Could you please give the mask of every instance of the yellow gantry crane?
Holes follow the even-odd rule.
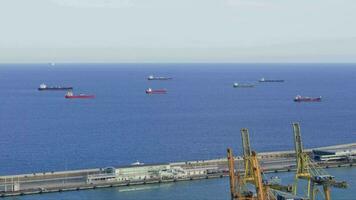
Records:
[[[347,183],[344,181],[339,182],[335,180],[333,176],[329,175],[326,171],[321,168],[314,162],[310,158],[307,152],[304,152],[302,142],[299,123],[293,123],[294,140],[296,156],[296,171],[294,183],[291,194],[288,186],[270,184],[262,180],[262,171],[256,153],[251,150],[248,129],[241,129],[243,151],[244,171],[243,175],[237,170],[235,170],[235,161],[232,150],[228,147],[227,152],[227,156],[229,168],[231,200],[277,200],[276,195],[280,195],[291,198],[315,200],[321,186],[322,192],[325,200],[331,200],[330,189],[331,187],[342,188],[347,188]],[[298,192],[298,183],[300,179],[308,181],[307,182],[306,198],[301,198],[297,196]],[[246,184],[251,184],[255,186],[255,191],[256,195],[254,196],[253,192],[246,189]]]
[[[272,192],[269,184],[263,181],[262,174],[263,174],[260,166],[256,152],[252,151],[250,146],[249,135],[248,129],[244,128],[241,131],[243,151],[244,172],[241,176],[239,171],[235,169],[235,162],[233,154],[230,148],[227,149],[227,156],[229,168],[230,184],[231,200],[275,200],[276,198]],[[252,184],[255,188],[256,197],[253,194],[253,192],[246,189],[246,184]],[[277,186],[281,188],[283,186]]]
[[[253,182],[254,180],[254,175],[252,165],[252,151],[250,146],[249,133],[247,128],[242,128],[240,132],[241,132],[242,143],[243,151],[244,169],[244,182],[245,184],[248,182]]]
[[[298,185],[298,180],[301,179],[307,180],[308,185],[307,190],[307,197],[310,197],[311,180],[311,176],[309,164],[309,157],[307,153],[303,152],[303,148],[300,133],[300,127],[298,123],[293,123],[294,140],[295,146],[296,159],[297,167],[294,184],[293,187],[293,193],[296,194]]]
[[[227,153],[229,168],[230,185],[231,197],[232,200],[275,200],[275,198],[270,196],[269,192],[268,187],[263,184],[260,166],[257,158],[257,154],[254,152],[251,153],[251,166],[253,175],[247,180],[239,175],[239,172],[235,171],[234,159],[232,151],[229,147]],[[245,184],[247,181],[251,182],[255,187],[257,196],[253,196],[253,192],[245,190]]]
[[[253,192],[247,190],[245,186],[246,186],[242,177],[241,176],[239,171],[235,170],[235,160],[233,154],[232,149],[228,148],[227,150],[227,154],[229,170],[230,183],[231,199],[234,200],[256,200],[255,196],[254,198],[253,196]]]
[[[307,153],[303,151],[303,147],[302,143],[300,127],[299,123],[292,123],[293,128],[296,157],[296,163],[297,171],[296,169],[295,179],[293,187],[293,194],[296,195],[298,191],[298,180],[302,179],[307,181],[307,186],[306,195],[310,200],[315,200],[317,192],[319,191],[318,186],[321,186],[325,200],[331,200],[330,191],[331,187],[343,188],[347,188],[347,183],[343,181],[338,183],[334,178],[334,177],[330,175],[324,170],[320,168],[317,164],[312,161]]]

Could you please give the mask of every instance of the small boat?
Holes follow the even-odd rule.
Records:
[[[262,78],[258,81],[261,82],[284,82],[284,80],[272,79],[268,79]]]
[[[145,164],[138,161],[135,162],[130,165],[134,166],[138,166],[143,165]]]
[[[167,92],[167,90],[165,89],[153,89],[149,88],[145,90],[146,94],[166,94]]]
[[[65,98],[70,99],[86,99],[95,98],[95,95],[90,95],[84,94],[74,95],[72,91],[68,91],[66,95],[65,94]]]
[[[303,97],[299,95],[297,95],[294,99],[295,102],[320,102],[322,99],[321,95],[320,97]]]
[[[256,86],[253,84],[246,84],[234,83],[233,86],[235,88],[251,88]]]
[[[149,75],[147,79],[150,80],[170,80],[173,78],[169,77],[156,77],[152,75],[150,75],[150,77]]]
[[[50,87],[43,83],[41,84],[40,85],[38,89],[39,91],[54,90],[52,91],[67,90],[71,90],[74,88],[72,87],[62,87],[58,86]]]
[[[268,179],[264,181],[266,182],[266,183],[270,185],[281,185],[281,178],[277,176],[273,176]]]

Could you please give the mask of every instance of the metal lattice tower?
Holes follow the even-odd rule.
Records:
[[[272,193],[272,189],[270,185],[263,181],[263,174],[258,158],[257,153],[251,150],[249,137],[249,133],[248,129],[245,128],[241,129],[242,144],[243,148],[244,174],[241,176],[239,171],[235,169],[235,164],[233,154],[231,148],[227,149],[227,155],[229,167],[230,183],[230,188],[231,196],[232,200],[276,200],[276,196]],[[247,189],[246,184],[250,184],[254,186],[256,195],[255,197],[252,192]],[[274,187],[283,188],[282,186],[278,185],[274,185]]]
[[[247,128],[243,128],[242,130],[241,128],[241,134],[243,151],[244,165],[244,171],[245,169],[244,178],[244,182],[250,182],[254,180],[253,173],[252,165],[251,160],[252,153],[250,145],[249,134],[249,132]]]
[[[311,160],[308,154],[303,151],[303,147],[302,143],[300,127],[299,123],[292,123],[293,128],[295,147],[297,168],[295,178],[293,189],[293,194],[297,194],[298,187],[298,183],[299,179],[307,180],[308,183],[306,196],[312,200],[315,200],[316,195],[318,191],[318,186],[321,186],[323,190],[324,200],[331,200],[330,191],[331,187],[343,188],[347,188],[347,183],[343,181],[338,183],[334,178],[334,177],[330,175],[324,170]]]
[[[294,140],[295,146],[297,170],[296,171],[295,179],[293,187],[293,194],[296,195],[297,193],[298,185],[298,181],[299,179],[303,179],[307,180],[308,184],[307,197],[310,197],[311,177],[310,170],[309,172],[310,167],[308,166],[309,160],[309,156],[303,151],[303,147],[301,137],[300,127],[298,123],[293,123]]]

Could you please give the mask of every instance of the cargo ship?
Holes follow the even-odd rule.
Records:
[[[233,86],[235,88],[251,88],[256,86],[252,84],[246,84],[234,83]]]
[[[321,95],[320,97],[303,97],[299,95],[297,95],[294,99],[295,102],[320,102],[322,99]]]
[[[284,82],[284,80],[278,79],[268,79],[262,78],[258,81],[261,82]]]
[[[169,77],[156,77],[152,75],[150,75],[150,77],[149,75],[147,79],[150,80],[170,80],[173,78]]]
[[[145,90],[146,94],[166,94],[167,92],[167,90],[165,89],[153,89],[149,88]]]
[[[58,86],[50,87],[43,83],[41,84],[40,85],[38,89],[39,91],[52,90],[56,91],[61,90],[71,90],[74,88],[72,87],[62,87]]]
[[[74,95],[72,91],[71,90],[67,92],[65,96],[65,98],[70,99],[88,99],[95,98],[95,95],[90,95],[84,94]]]

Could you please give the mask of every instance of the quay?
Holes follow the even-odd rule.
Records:
[[[161,184],[169,182],[186,181],[201,179],[220,178],[227,176],[229,171],[226,157],[221,159],[194,161],[141,165],[142,164],[116,167],[111,167],[53,172],[44,172],[27,174],[0,176],[0,197],[4,197],[35,194],[92,189],[110,187],[125,187],[134,185],[153,184]],[[309,149],[305,150],[311,157],[318,158],[314,161],[320,166],[325,168],[340,167],[349,167],[356,166],[356,143],[347,144]],[[294,171],[296,167],[295,155],[295,151],[279,151],[260,153],[258,155],[264,173]],[[238,156],[234,158],[236,165],[242,165],[243,158]],[[316,153],[322,153],[319,157],[315,156]]]

